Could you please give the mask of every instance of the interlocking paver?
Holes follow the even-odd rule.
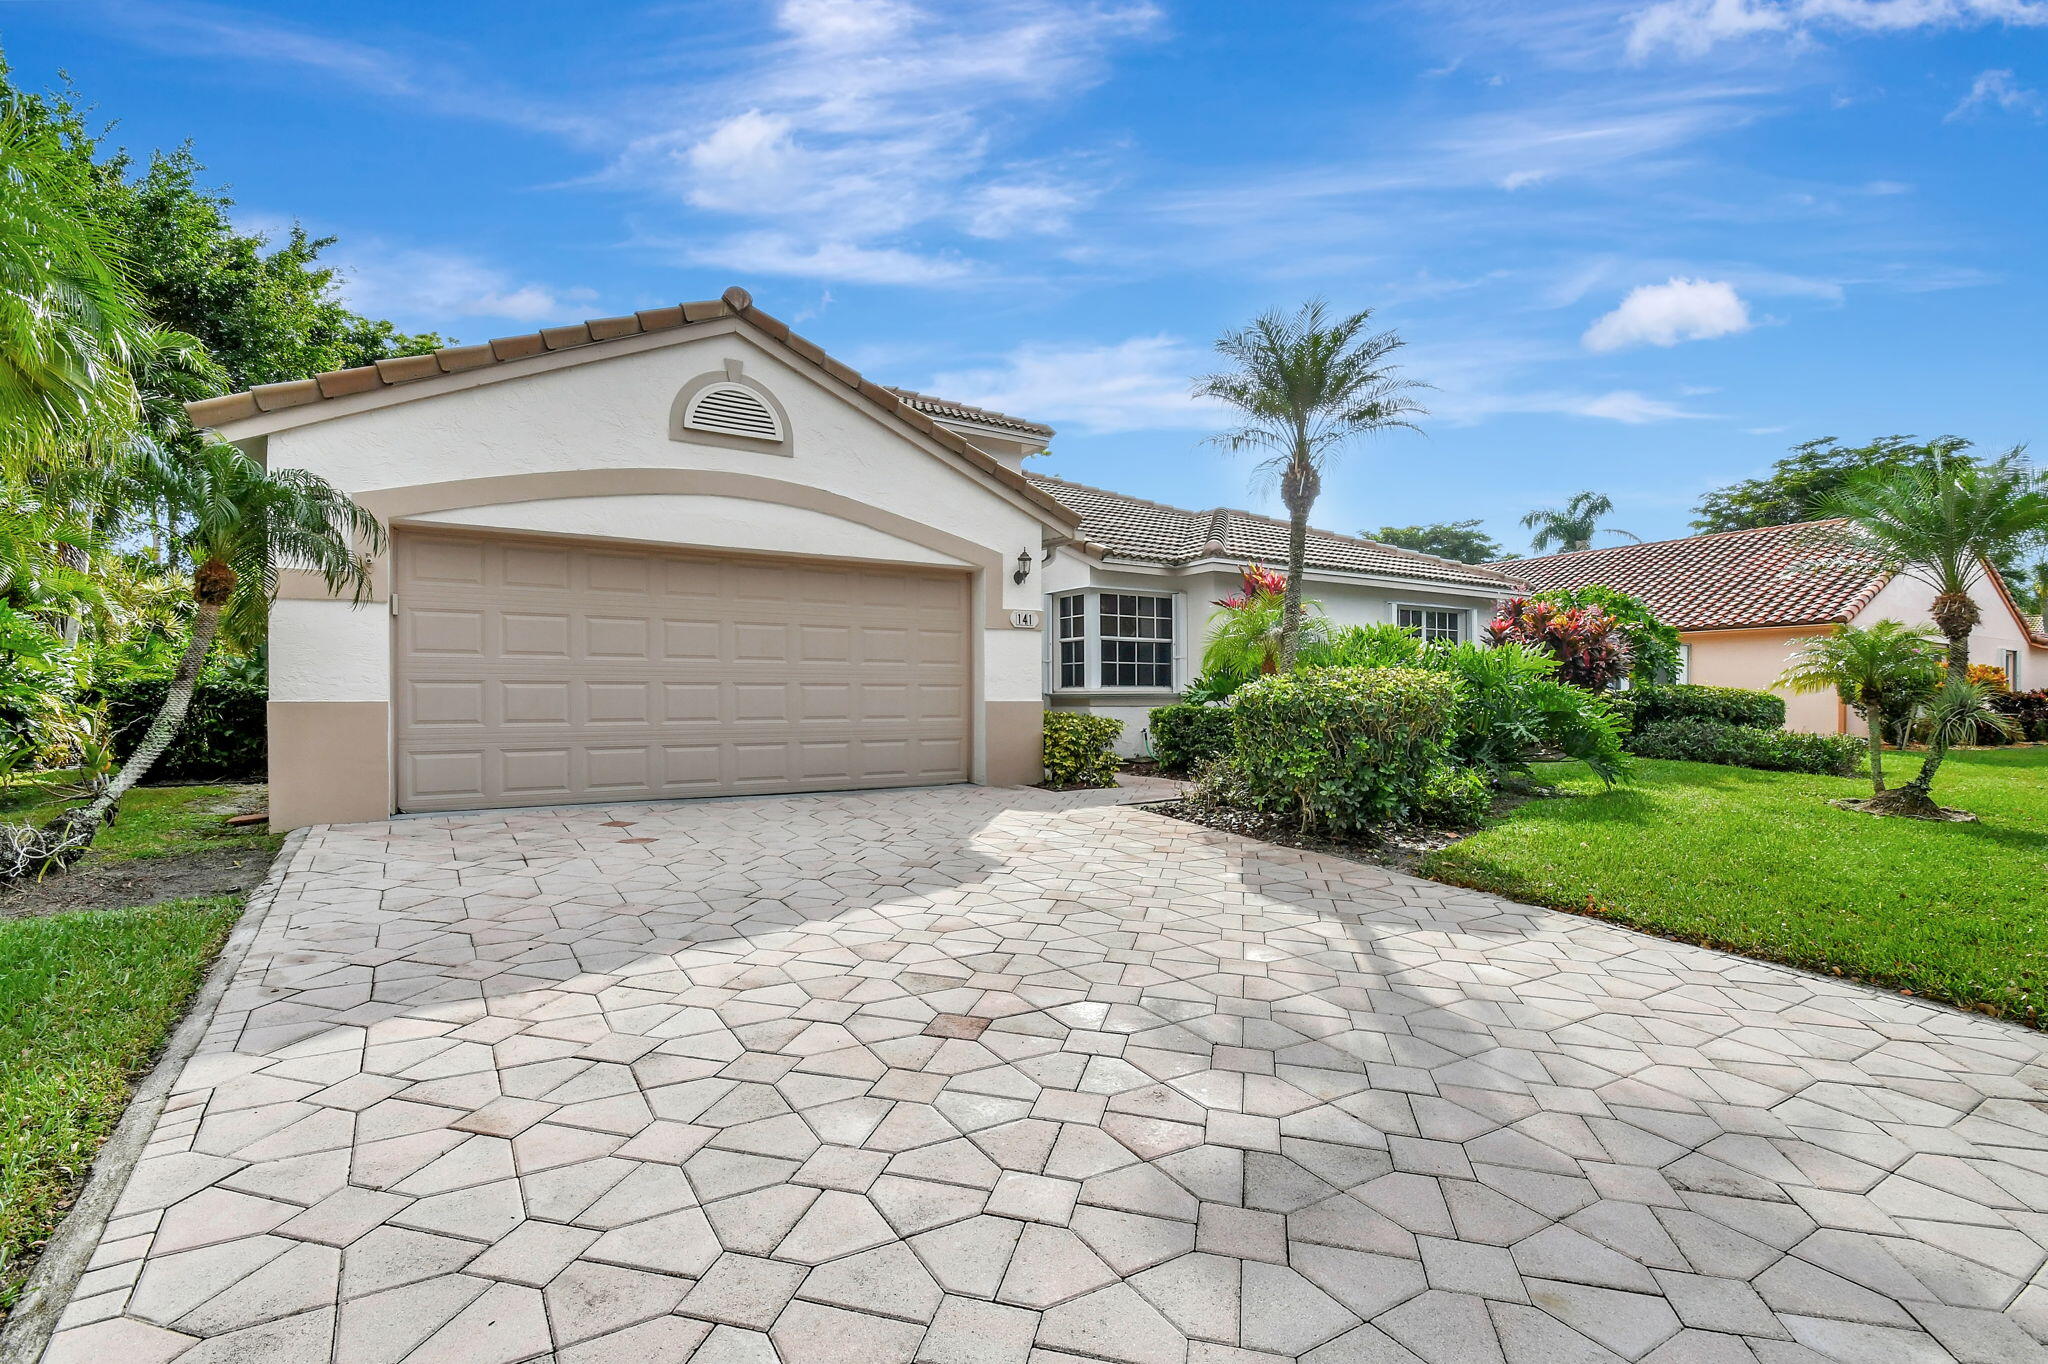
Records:
[[[690,1358],[694,1364],[903,1360],[904,1364],[1500,1364],[1624,1358],[1666,1364],[2037,1358],[2048,1343],[2048,1044],[2038,1033],[1397,874],[1217,833],[1119,803],[1171,788],[1139,778],[1125,792],[921,791],[508,812],[313,830],[163,1114],[47,1355],[47,1362],[316,1358],[342,1364]]]

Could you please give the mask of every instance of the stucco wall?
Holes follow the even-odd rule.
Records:
[[[1842,733],[1841,705],[1832,693],[1796,694],[1773,685],[1786,669],[1790,658],[1812,631],[1803,629],[1712,631],[1681,634],[1681,641],[1691,647],[1687,679],[1690,683],[1772,691],[1785,699],[1787,729],[1817,733]]]
[[[1981,581],[1971,593],[1983,617],[1971,634],[1971,662],[2003,666],[2006,650],[2019,653],[2019,679],[2010,679],[2019,690],[2048,686],[2048,667],[2044,667],[2043,657],[2048,651],[2037,650],[2031,644],[2009,607],[1989,581]],[[1889,582],[1856,617],[1856,624],[1867,626],[1880,619],[1898,619],[1909,623],[1932,624],[1931,607],[1936,594],[1930,586],[1913,579],[1898,577]]]
[[[1038,552],[1047,530],[1044,515],[1013,490],[1000,488],[842,389],[826,385],[739,330],[705,330],[679,343],[636,349],[381,406],[361,404],[314,424],[273,431],[265,441],[267,464],[308,469],[374,506],[402,504],[400,490],[469,480],[589,472],[589,495],[554,487],[540,500],[480,498],[476,505],[440,505],[393,524],[462,524],[683,546],[973,568],[976,714],[974,771],[978,780],[1036,780],[1024,751],[1035,746],[1042,681],[1040,632],[1011,627],[1006,611],[1041,607],[1043,592],[1037,573],[1020,586],[1009,577],[1019,551]],[[290,743],[294,704],[391,701],[390,605],[302,599],[280,601],[271,630],[274,720]],[[682,386],[735,360],[778,398],[790,417],[789,451],[671,440],[670,408]],[[619,493],[615,484],[648,470],[766,480],[789,495],[736,496],[675,491]],[[873,508],[884,527],[805,503]],[[276,771],[273,782],[318,782],[319,774]],[[1006,733],[989,742],[994,725],[1030,728],[1029,742]],[[287,792],[283,803],[304,815],[320,805]]]

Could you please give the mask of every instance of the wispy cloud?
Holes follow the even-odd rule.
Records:
[[[1597,319],[1585,332],[1581,342],[1589,351],[1606,352],[1642,345],[1669,347],[1684,341],[1710,339],[1748,330],[1751,325],[1748,307],[1730,283],[1673,277],[1664,284],[1635,287],[1614,310]]]
[[[418,326],[445,326],[452,320],[473,318],[535,324],[562,322],[586,313],[596,294],[583,288],[560,289],[521,280],[478,258],[456,252],[389,245],[371,237],[356,237],[345,243],[344,253],[333,260],[338,276],[337,293],[353,308],[370,316],[393,317]]]
[[[1970,90],[1946,117],[1946,121],[1954,121],[1985,110],[1994,108],[2006,112],[2040,119],[2048,107],[2039,91],[2019,84],[2012,69],[1991,69],[1980,73],[1975,79]]]
[[[1667,49],[1682,56],[1698,57],[1724,44],[1770,35],[1805,42],[1817,34],[1850,32],[1891,33],[1920,29],[1973,27],[1994,24],[2017,26],[2048,26],[2048,6],[2028,0],[1661,0],[1636,13],[1628,27],[1627,48],[1638,60]]]
[[[1209,355],[1178,337],[1158,335],[1134,337],[1115,343],[1044,343],[1018,347],[992,365],[943,371],[930,377],[929,388],[955,399],[1048,422],[1064,429],[1096,434],[1169,429],[1215,430],[1227,424],[1228,416],[1218,405],[1191,397],[1191,377],[1212,367]]]

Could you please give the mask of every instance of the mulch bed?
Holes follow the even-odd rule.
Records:
[[[1431,853],[1465,839],[1476,829],[1412,828],[1380,831],[1377,835],[1335,836],[1301,833],[1290,821],[1270,815],[1202,806],[1182,799],[1141,805],[1136,807],[1213,829],[1284,846],[1388,868],[1421,878],[1421,866]],[[1496,819],[1531,799],[1547,795],[1541,791],[1499,794],[1489,816]]]

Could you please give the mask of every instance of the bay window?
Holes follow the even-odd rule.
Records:
[[[1178,688],[1183,645],[1177,594],[1087,590],[1060,595],[1053,600],[1048,665],[1051,685],[1057,690],[1130,690],[1169,692]]]

